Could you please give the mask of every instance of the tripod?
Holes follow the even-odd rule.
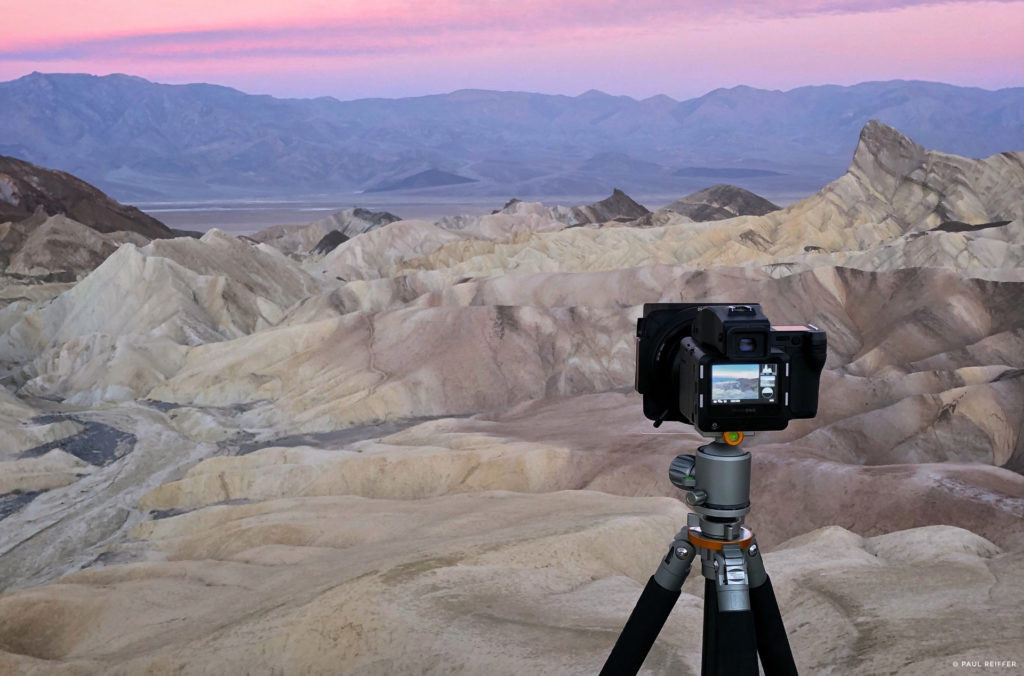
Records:
[[[679,596],[698,552],[705,583],[701,676],[758,676],[758,655],[767,676],[798,674],[776,599],[753,533],[742,524],[750,510],[749,493],[751,455],[738,447],[744,434],[731,431],[712,443],[700,447],[695,455],[677,455],[668,472],[672,483],[686,492],[685,501],[694,509],[653,576],[649,580],[603,668],[601,676],[636,675]]]

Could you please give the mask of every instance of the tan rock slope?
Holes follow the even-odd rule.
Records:
[[[128,231],[101,233],[61,214],[48,217],[41,213],[18,223],[0,223],[0,265],[6,266],[2,273],[8,277],[35,279],[47,281],[74,281],[83,277],[98,266],[122,244],[131,243],[142,246],[150,241],[147,237]]]
[[[173,237],[174,233],[160,222],[135,208],[118,203],[93,186],[67,173],[43,168],[16,158],[0,155],[0,223],[21,221],[39,213],[45,216],[64,215],[101,233],[134,232],[148,239]]]
[[[326,218],[303,225],[282,225],[270,227],[253,234],[249,237],[256,242],[269,244],[286,254],[310,254],[322,239],[335,231],[347,239],[402,219],[388,212],[375,212],[360,208],[352,208],[333,213]]]
[[[529,494],[502,491],[415,500],[373,500],[339,496],[220,507],[153,522],[135,533],[166,560],[92,569],[64,578],[59,584],[0,597],[4,647],[0,664],[15,673],[349,673],[432,674],[461,673],[596,673],[650,572],[643,563],[657,560],[685,513],[678,501],[668,498],[625,498],[587,491]],[[962,529],[938,526],[864,539],[838,527],[814,531],[766,555],[802,670],[850,673],[951,673],[953,660],[1018,655],[1022,558]],[[691,580],[647,661],[643,674],[700,672],[700,585]]]
[[[973,160],[925,150],[886,126],[866,126],[849,172],[815,195],[780,211],[700,223],[670,210],[622,215],[624,194],[584,224],[571,209],[514,201],[489,216],[390,223],[353,236],[325,256],[303,254],[312,230],[256,243],[214,231],[201,238],[124,244],[76,285],[7,278],[0,286],[0,638],[0,674],[408,673],[596,673],[647,579],[687,512],[666,474],[671,459],[703,442],[688,426],[651,428],[632,389],[635,323],[644,302],[758,300],[775,323],[815,323],[829,333],[819,417],[753,437],[752,515],[802,673],[951,673],[955,660],[1024,660],[1019,616],[1024,586],[1024,201],[1024,153]],[[642,673],[699,673],[702,580],[691,578]]]
[[[124,242],[142,246],[154,239],[175,237],[175,233],[158,221],[135,208],[119,204],[94,187],[66,173],[44,169],[15,158],[0,156],[0,288],[7,285],[5,277],[38,281],[75,281],[96,268]]]
[[[39,308],[28,308],[0,337],[0,358],[11,365],[10,379],[30,394],[65,397],[87,392],[75,400],[82,403],[140,397],[180,367],[185,346],[203,344],[242,336],[277,323],[289,307],[320,289],[319,284],[272,247],[251,244],[213,230],[199,240],[184,238],[153,242],[141,248],[129,244],[122,247],[79,284]]]

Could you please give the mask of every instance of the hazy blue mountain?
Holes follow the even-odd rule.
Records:
[[[352,192],[399,183],[422,172],[446,172],[476,181],[420,190],[507,196],[608,193],[614,186],[640,193],[683,193],[707,185],[707,177],[695,176],[688,168],[734,171],[709,175],[748,177],[734,182],[755,191],[784,185],[814,188],[842,173],[849,164],[861,127],[871,118],[886,122],[931,148],[973,157],[1024,148],[1024,87],[994,91],[922,82],[871,82],[850,87],[814,86],[783,92],[740,87],[718,90],[681,103],[663,95],[641,100],[591,91],[576,97],[475,90],[412,98],[339,101],[330,97],[299,100],[250,95],[225,87],[204,84],[162,85],[136,77],[35,73],[0,85],[0,153],[74,173],[122,199],[303,195]]]
[[[381,192],[447,186],[476,182],[478,180],[434,169],[429,169],[397,181],[386,182],[366,189],[366,192]]]

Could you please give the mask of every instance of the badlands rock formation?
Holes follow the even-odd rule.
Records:
[[[513,198],[500,209],[485,217],[461,216],[445,217],[436,224],[446,230],[467,231],[476,235],[494,239],[504,239],[513,233],[523,230],[534,231],[547,231],[579,226],[602,225],[613,221],[625,223],[634,222],[650,213],[648,209],[635,201],[619,189],[614,189],[610,196],[593,204],[568,207],[561,205],[550,207]]]
[[[326,218],[304,225],[283,225],[267,228],[250,236],[256,242],[269,244],[286,254],[327,253],[314,251],[329,234],[337,233],[346,240],[352,237],[400,220],[398,216],[385,211],[377,212],[357,207],[336,212]]]
[[[99,232],[110,233],[125,231],[135,232],[149,239],[173,237],[172,231],[155,219],[135,208],[117,203],[93,186],[65,172],[45,169],[19,159],[0,155],[0,222],[24,220],[38,211],[48,215],[62,214]]]
[[[779,210],[778,206],[753,193],[735,186],[720,184],[694,193],[669,204],[664,208],[674,211],[695,221],[723,220],[739,216],[751,215],[758,216]]]
[[[125,231],[103,234],[63,215],[48,216],[43,220],[43,213],[20,222],[0,225],[0,230],[6,233],[2,243],[10,245],[11,249],[6,261],[6,275],[41,278],[62,276],[72,280],[82,276],[96,268],[122,244],[129,243],[144,245],[150,240],[135,232]]]
[[[700,223],[668,210],[578,226],[570,209],[516,202],[489,216],[389,223],[352,237],[323,257],[224,235],[123,245],[78,284],[9,282],[0,291],[0,626],[0,672],[20,674],[251,673],[596,673],[687,510],[666,476],[670,459],[702,442],[688,426],[652,428],[632,387],[635,320],[645,302],[757,300],[776,323],[814,322],[830,335],[819,416],[749,440],[754,458],[751,513],[802,673],[950,673],[956,660],[1024,660],[1019,608],[1024,600],[1024,277],[1024,153],[971,160],[925,150],[875,122],[865,129],[848,174],[784,211]],[[699,673],[702,580],[693,576],[652,652],[643,673]]]
[[[32,278],[38,281],[73,281],[94,269],[124,243],[143,245],[152,239],[173,237],[174,233],[163,224],[135,208],[119,204],[94,187],[66,173],[45,169],[11,157],[0,156],[0,270],[9,277]],[[0,286],[6,285],[6,280],[0,280]]]
[[[633,200],[621,190],[614,189],[612,195],[605,199],[591,205],[573,208],[575,219],[573,225],[587,223],[601,224],[610,221],[630,222],[649,213],[648,209]]]
[[[423,245],[401,253],[405,242],[412,244],[400,223],[382,231],[372,245],[393,262],[385,268],[368,267],[361,274],[348,264],[355,248],[364,259],[378,254],[365,251],[365,245],[341,246],[323,261],[324,272],[341,271],[367,278],[407,276],[421,269],[452,282],[465,277],[492,276],[498,273],[581,272],[665,264],[705,269],[722,265],[752,265],[783,274],[810,267],[853,264],[871,270],[904,267],[948,267],[989,276],[1019,278],[1020,230],[1024,212],[1024,153],[1004,153],[978,161],[925,150],[889,127],[873,121],[864,130],[849,171],[816,194],[787,208],[761,217],[750,216],[698,224],[681,215],[669,216],[653,228],[558,229],[535,227],[532,234],[497,242],[487,235],[465,234],[472,228],[463,228],[460,239]],[[1005,232],[991,227],[966,234],[933,230],[949,220],[975,224],[1010,221]]]

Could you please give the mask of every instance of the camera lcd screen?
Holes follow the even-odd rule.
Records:
[[[711,364],[711,404],[775,404],[777,400],[777,383],[778,363],[751,363],[747,364]]]

